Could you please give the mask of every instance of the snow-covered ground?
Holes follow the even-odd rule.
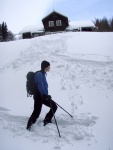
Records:
[[[40,149],[45,150],[52,150],[56,149],[67,150],[113,150],[113,84],[113,33],[90,33],[76,32],[74,33],[61,33],[53,35],[49,35],[32,39],[22,40],[11,42],[0,43],[0,119],[0,150],[35,150]],[[31,132],[26,130],[26,124],[33,110],[33,102],[32,97],[27,99],[26,86],[26,75],[28,71],[33,71],[40,70],[40,63],[44,60],[51,62],[51,71],[48,73],[47,78],[49,85],[49,94],[51,94],[53,99],[73,116],[72,118],[59,107],[56,113],[56,117],[61,136],[61,138],[59,138],[56,126],[53,119],[53,124],[49,124],[44,128],[42,121],[49,109],[47,107],[43,106],[41,114],[37,122],[33,127]]]

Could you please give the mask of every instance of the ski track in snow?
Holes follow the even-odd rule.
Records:
[[[23,136],[32,140],[36,143],[39,139],[44,143],[54,143],[54,149],[61,149],[61,147],[67,143],[73,145],[71,141],[76,140],[80,140],[94,138],[93,127],[96,123],[99,116],[94,115],[90,113],[83,113],[76,116],[76,111],[80,106],[84,104],[84,98],[82,97],[80,88],[83,86],[90,88],[97,88],[98,92],[102,92],[106,89],[113,90],[113,62],[103,62],[87,60],[80,59],[73,55],[74,56],[68,54],[67,49],[66,41],[69,37],[63,34],[63,37],[59,37],[50,38],[49,40],[45,38],[41,38],[37,40],[31,40],[31,46],[21,52],[19,58],[3,66],[0,70],[1,75],[6,73],[10,68],[15,74],[24,70],[31,67],[34,71],[40,68],[40,62],[43,60],[49,60],[52,65],[51,77],[60,79],[59,83],[62,91],[68,90],[68,99],[70,102],[71,108],[71,112],[74,117],[75,118],[71,118],[67,115],[61,114],[63,115],[56,115],[57,120],[59,127],[61,133],[62,139],[58,139],[58,133],[56,128],[55,123],[49,124],[45,127],[43,127],[42,118],[38,119],[36,124],[33,126],[32,133],[25,130],[28,117],[24,116],[15,116],[10,114],[10,110],[6,108],[0,107],[0,127],[6,130],[10,130],[13,134],[11,135],[15,138],[19,136]]]

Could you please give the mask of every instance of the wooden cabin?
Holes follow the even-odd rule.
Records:
[[[94,24],[91,20],[79,21],[73,21],[69,22],[67,17],[58,12],[54,11],[52,12],[42,19],[41,24],[39,25],[28,26],[26,27],[22,30],[21,30],[20,34],[22,34],[22,38],[24,39],[29,38],[33,38],[39,36],[50,34],[52,33],[56,33],[62,31],[69,32],[67,31],[71,32],[82,31],[95,31],[97,29]]]
[[[68,17],[65,16],[55,11],[54,11],[42,19],[43,27],[44,25],[45,32],[51,32],[64,31],[69,24],[68,21]]]

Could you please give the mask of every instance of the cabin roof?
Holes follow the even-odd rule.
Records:
[[[43,32],[44,30],[44,29],[43,25],[29,25],[31,26],[27,26],[22,29],[19,33],[22,34],[22,33],[31,32],[31,33],[36,32]]]
[[[51,14],[55,13],[60,15],[68,19],[68,17],[54,10],[54,11],[50,13],[46,16],[43,18],[41,19],[44,20],[50,16]]]
[[[69,22],[69,27],[68,25],[67,29],[77,29],[83,27],[95,27],[94,23],[92,22],[94,21],[89,20],[85,20],[83,21],[73,21]]]

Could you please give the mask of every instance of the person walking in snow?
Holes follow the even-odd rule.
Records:
[[[44,120],[43,119],[44,126],[48,123],[52,123],[52,121],[51,120],[57,109],[57,107],[56,103],[52,100],[50,95],[48,95],[48,84],[46,78],[47,72],[49,72],[50,68],[50,63],[47,61],[42,61],[41,66],[41,71],[38,71],[35,76],[35,82],[37,89],[34,95],[33,94],[34,102],[34,109],[28,121],[26,129],[30,131],[30,130],[32,126],[36,121],[40,114],[41,113],[42,105],[43,104],[50,108],[49,112],[47,113]]]

